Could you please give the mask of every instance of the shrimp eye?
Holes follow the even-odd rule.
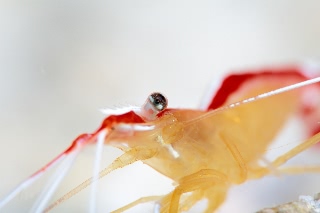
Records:
[[[160,93],[152,93],[148,98],[150,102],[159,112],[164,110],[167,106],[168,102],[166,98]]]
[[[139,113],[144,119],[148,121],[152,121],[156,119],[158,114],[162,111],[165,110],[168,104],[168,102],[165,96],[160,93],[151,93],[153,94],[149,95],[146,101],[142,107],[141,106],[141,110]]]

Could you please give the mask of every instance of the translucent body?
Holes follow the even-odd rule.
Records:
[[[149,151],[154,150],[153,157],[143,161],[156,170],[176,181],[181,188],[182,192],[194,191],[194,196],[190,195],[194,202],[203,197],[208,197],[210,205],[207,212],[214,210],[224,199],[225,194],[230,184],[239,184],[251,177],[261,176],[259,163],[268,146],[290,115],[298,110],[300,105],[301,91],[294,90],[286,93],[255,101],[250,103],[209,112],[190,110],[168,110],[155,124],[157,128],[153,131],[137,133],[134,137],[125,138],[131,148],[147,146]],[[245,95],[252,96],[283,86],[284,83],[280,81],[276,83],[257,87],[252,91],[247,90]],[[171,201],[164,199],[162,212],[176,212],[178,207]],[[169,145],[179,154],[177,158],[170,152]],[[187,200],[183,205],[190,205],[190,200]],[[183,181],[189,177],[194,180]],[[184,186],[185,182],[191,182]],[[203,179],[205,175],[209,176]]]
[[[173,213],[189,209],[198,201],[204,198],[208,200],[207,212],[214,212],[224,200],[230,185],[239,184],[251,178],[257,178],[276,172],[294,173],[305,172],[320,172],[319,166],[307,168],[278,168],[288,160],[320,140],[320,133],[313,131],[319,129],[319,95],[319,84],[320,78],[316,78],[311,82],[299,86],[294,84],[307,79],[304,75],[295,70],[286,70],[280,73],[264,72],[259,75],[248,74],[236,76],[231,76],[231,89],[221,87],[220,91],[227,90],[227,97],[220,98],[210,103],[207,110],[173,109],[168,109],[157,114],[146,112],[142,110],[131,111],[118,115],[111,115],[106,118],[99,129],[91,134],[83,134],[76,138],[70,147],[51,162],[34,174],[27,180],[28,184],[24,182],[0,203],[0,208],[8,202],[27,185],[43,173],[54,164],[66,157],[71,162],[71,157],[81,150],[85,146],[93,143],[110,145],[123,150],[124,154],[114,160],[112,164],[97,175],[96,168],[92,178],[88,179],[53,203],[48,203],[55,188],[51,186],[60,184],[56,181],[64,177],[58,174],[48,190],[44,190],[44,196],[34,206],[35,212],[49,211],[72,197],[102,177],[114,170],[128,165],[138,161],[142,161],[164,175],[172,179],[176,185],[174,190],[167,195],[142,198],[115,211],[120,213],[142,202],[155,201],[159,203],[159,211]],[[314,134],[310,134],[310,138],[272,161],[268,161],[263,157],[268,147],[288,118],[294,114],[302,116],[302,120],[306,121],[306,129],[311,129]],[[313,100],[305,100],[306,94],[314,94]],[[63,173],[72,163],[68,163],[62,169]],[[249,79],[251,84],[239,84]],[[265,165],[261,165],[260,160],[264,161]],[[312,93],[315,89],[317,93]]]

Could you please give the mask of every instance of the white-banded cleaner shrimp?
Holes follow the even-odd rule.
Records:
[[[140,108],[121,114],[108,116],[94,133],[81,135],[75,139],[71,146],[51,162],[30,177],[0,202],[0,206],[4,208],[25,188],[31,184],[54,164],[61,162],[51,181],[31,206],[31,212],[38,212],[49,211],[62,205],[89,185],[91,186],[91,212],[95,211],[97,180],[114,170],[128,165],[140,160],[174,181],[176,185],[173,191],[167,194],[144,197],[116,211],[121,212],[143,202],[156,202],[160,212],[175,212],[187,210],[200,200],[205,199],[209,200],[206,212],[211,212],[217,209],[224,200],[230,185],[242,183],[249,179],[259,178],[270,174],[312,172],[320,172],[319,166],[286,168],[280,167],[289,159],[308,148],[320,140],[319,127],[319,88],[320,78],[311,78],[305,74],[297,67],[288,67],[280,69],[269,69],[248,73],[228,76],[223,82],[220,88],[210,102],[206,110],[176,109],[166,109],[167,100],[161,93],[154,93],[149,96],[145,104]],[[288,118],[294,114],[300,115],[308,132],[309,138],[286,153],[274,159],[263,159],[267,148]],[[71,166],[78,153],[89,144],[96,144],[97,149],[93,171],[93,176],[72,190],[56,200],[51,200],[53,195]],[[105,169],[100,169],[101,147],[105,144],[120,148],[124,153]],[[264,167],[260,163],[261,159],[265,162]],[[312,94],[315,99],[306,98]]]

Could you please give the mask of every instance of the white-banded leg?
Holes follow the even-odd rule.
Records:
[[[37,201],[34,204],[30,212],[34,212],[39,213],[43,212],[48,202],[56,190],[67,173],[70,169],[73,164],[74,161],[78,154],[79,150],[80,149],[77,149],[67,155],[64,160],[47,183],[47,185],[46,186],[38,197]]]
[[[97,188],[98,186],[97,181],[99,178],[99,172],[101,168],[101,164],[102,154],[104,142],[106,138],[107,132],[107,130],[103,131],[102,131],[98,134],[97,139],[96,151],[94,163],[93,172],[91,189],[90,196],[90,207],[89,212],[91,213],[95,213],[97,209],[96,210],[97,195],[98,191]]]

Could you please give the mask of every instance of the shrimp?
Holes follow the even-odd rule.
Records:
[[[132,108],[122,113],[109,115],[95,132],[78,136],[68,148],[54,159],[30,177],[0,201],[0,209],[4,208],[16,196],[54,166],[59,165],[52,179],[32,207],[31,212],[47,212],[60,205],[90,185],[92,197],[90,205],[91,211],[95,212],[95,196],[97,189],[96,181],[115,170],[137,162],[141,161],[175,182],[175,187],[169,194],[144,197],[130,203],[114,212],[123,212],[139,204],[147,202],[156,202],[155,212],[168,212],[173,213],[187,211],[199,201],[204,199],[208,200],[205,212],[214,212],[222,204],[231,185],[240,184],[250,179],[255,179],[274,174],[296,174],[304,172],[320,172],[320,165],[309,167],[281,167],[290,159],[320,141],[320,109],[317,107],[320,101],[320,77],[314,77],[299,66],[267,69],[238,74],[232,74],[225,78],[220,87],[205,109],[201,110],[189,109],[167,109],[168,99],[160,93],[152,93],[142,107]],[[93,170],[93,176],[82,183],[55,201],[51,201],[52,196],[72,165],[75,158],[82,149],[91,144],[96,144],[97,152]],[[272,160],[265,159],[266,150],[288,119],[295,114],[300,116],[304,123],[309,137],[300,144],[283,154]],[[117,158],[107,167],[100,172],[101,148],[104,144],[115,147],[123,151],[122,155]]]

